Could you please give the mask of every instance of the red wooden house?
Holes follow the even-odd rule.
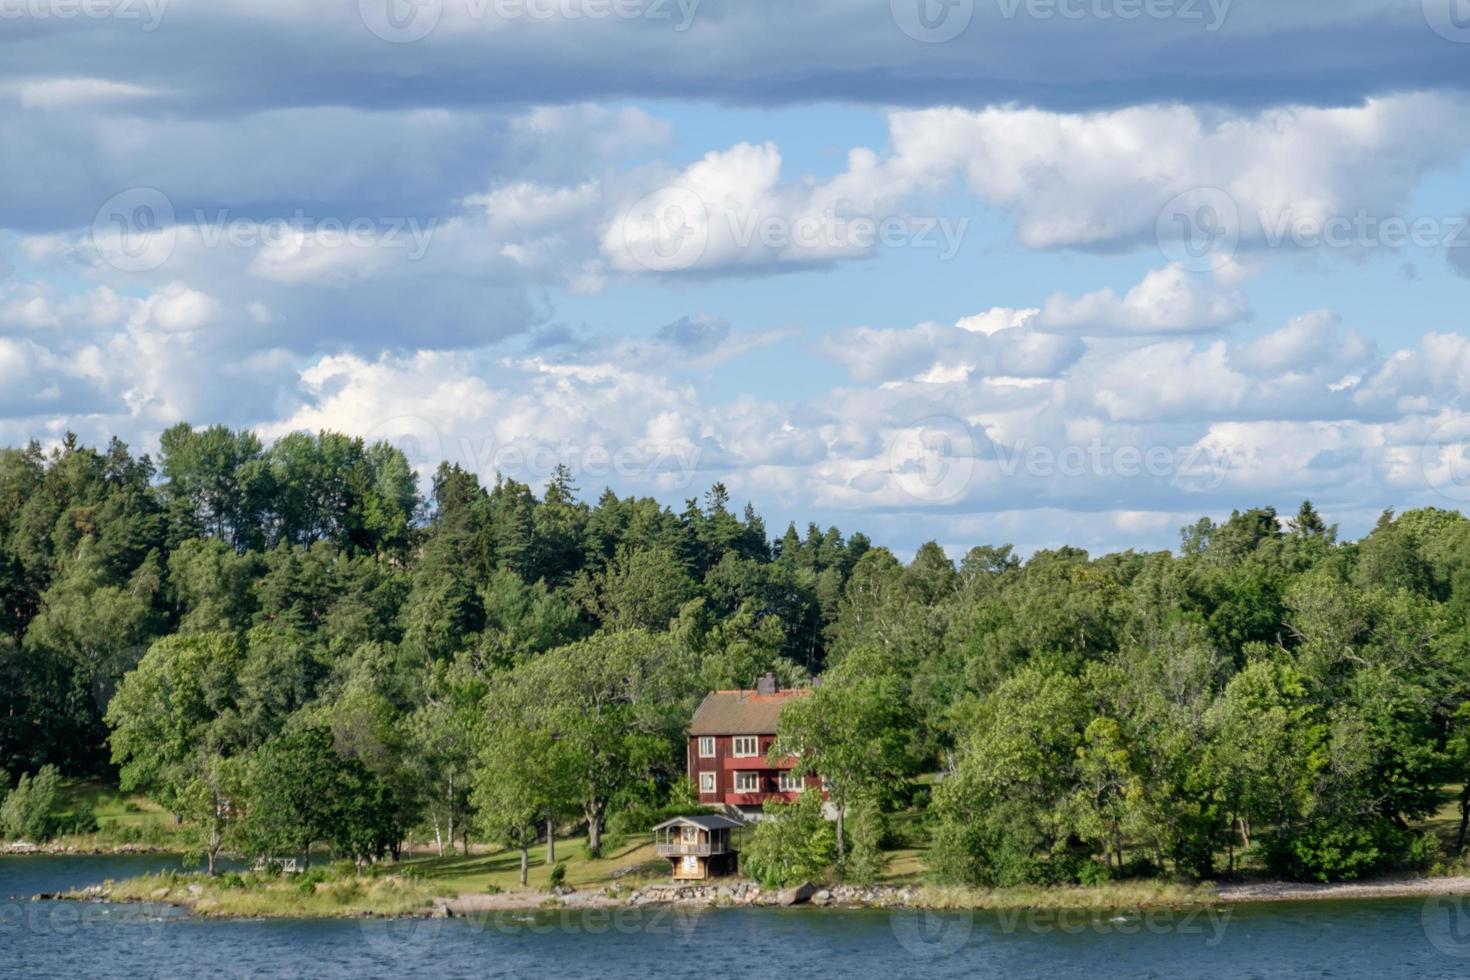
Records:
[[[780,690],[772,673],[758,680],[756,690],[730,690],[710,692],[695,711],[689,730],[687,770],[702,804],[720,806],[745,818],[758,817],[766,800],[793,801],[807,786],[820,787],[817,776],[796,777],[792,771],[797,761],[791,757],[768,762],[767,755],[776,734],[779,714],[785,704],[811,693],[806,689]]]

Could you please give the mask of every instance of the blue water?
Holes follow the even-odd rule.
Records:
[[[0,977],[233,978],[508,978],[626,980],[649,977],[796,978],[985,978],[1065,980],[1072,978],[1434,978],[1470,976],[1470,902],[1450,899],[1284,904],[1196,914],[1163,910],[1119,917],[1109,913],[978,915],[752,909],[693,912],[648,909],[579,913],[504,914],[479,920],[337,921],[201,921],[158,907],[28,901],[29,896],[175,865],[168,857],[82,858],[0,858]]]

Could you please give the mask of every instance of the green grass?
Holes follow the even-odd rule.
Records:
[[[184,848],[188,828],[178,825],[171,814],[142,795],[121,792],[114,786],[96,780],[63,780],[57,810],[63,819],[90,807],[99,825],[96,833],[63,835],[50,842],[53,846],[83,850],[106,850],[122,845],[170,850]]]
[[[598,887],[609,883],[638,884],[670,878],[668,861],[657,857],[651,838],[639,837],[614,847],[605,847],[603,859],[589,860],[583,854],[584,838],[564,838],[557,841],[557,859],[566,865],[566,884],[579,889]],[[405,871],[457,894],[484,893],[493,886],[504,892],[519,892],[519,850],[503,850],[410,859],[401,863]],[[546,890],[552,866],[545,864],[545,845],[531,848],[528,887],[534,890]]]
[[[68,814],[75,812],[80,806],[90,806],[101,825],[145,827],[158,824],[164,831],[176,830],[172,815],[142,795],[124,793],[115,787],[96,781],[65,780],[61,786],[61,809]]]
[[[936,909],[1061,909],[1094,908],[1120,910],[1146,908],[1211,905],[1219,901],[1211,885],[1189,885],[1157,881],[1120,881],[1094,886],[1021,886],[991,889],[959,887],[925,886],[918,889],[916,901],[924,907]]]
[[[370,875],[338,874],[319,882],[299,878],[258,876],[252,874],[211,879],[202,873],[182,875],[164,873],[105,883],[102,893],[114,901],[153,901],[183,904],[199,915],[227,917],[333,918],[371,915],[404,915],[430,907],[435,897],[445,893],[432,884],[399,874]],[[86,897],[85,891],[71,897]]]

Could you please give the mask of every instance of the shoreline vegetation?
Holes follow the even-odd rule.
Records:
[[[201,873],[163,873],[33,896],[33,900],[160,904],[176,907],[202,918],[233,919],[257,918],[316,919],[343,918],[472,917],[503,912],[587,911],[664,906],[691,908],[780,907],[804,906],[837,909],[902,909],[940,911],[1095,910],[1118,912],[1316,901],[1352,901],[1470,895],[1470,876],[1406,878],[1321,884],[1272,881],[1225,883],[1114,882],[1091,886],[1023,886],[991,888],[913,884],[843,885],[809,883],[786,889],[766,888],[742,878],[703,884],[654,883],[633,887],[611,884],[589,889],[523,890],[489,893],[455,893],[443,883],[409,874],[349,875],[313,881],[235,875],[212,879]]]

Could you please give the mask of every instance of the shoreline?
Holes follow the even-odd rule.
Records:
[[[35,894],[30,900],[169,905],[201,918],[238,919],[265,917],[304,920],[320,918],[471,918],[502,913],[548,913],[650,908],[716,909],[721,908],[784,908],[803,907],[844,910],[897,909],[949,912],[1031,909],[1097,909],[1200,908],[1317,901],[1342,901],[1470,895],[1470,875],[1439,878],[1401,878],[1328,884],[1280,882],[1194,886],[1184,890],[1177,886],[1160,886],[1154,898],[1106,888],[980,890],[935,888],[915,885],[804,885],[786,889],[766,889],[746,881],[707,885],[652,884],[626,893],[612,886],[593,889],[437,896],[412,910],[358,908],[235,912],[217,907],[216,898],[201,881],[185,881],[176,888],[156,889],[147,894],[118,894],[120,883],[106,882],[64,892]]]
[[[127,843],[111,845],[79,845],[72,843],[56,843],[34,844],[23,841],[0,845],[0,857],[49,856],[74,856],[89,857],[155,855],[182,855],[186,852],[181,847],[135,843]]]
[[[1368,900],[1380,898],[1407,898],[1464,895],[1470,895],[1470,874],[1448,877],[1420,878],[1402,878],[1333,883],[1266,882],[1217,886],[1217,893],[1222,903],[1236,905],[1303,901]]]

